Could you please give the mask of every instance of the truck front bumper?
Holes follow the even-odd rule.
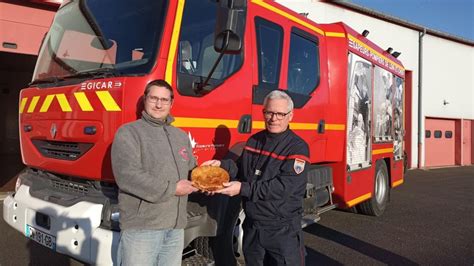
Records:
[[[23,184],[19,188],[15,194],[7,196],[4,200],[3,205],[3,218],[8,224],[29,238],[55,251],[69,256],[86,263],[98,265],[109,265],[116,264],[116,255],[119,241],[120,233],[100,227],[103,205],[84,201],[79,202],[69,207],[63,206],[32,197],[29,192],[30,187]]]

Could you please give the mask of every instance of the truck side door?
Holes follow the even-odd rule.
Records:
[[[245,8],[239,22],[239,35],[243,40],[241,53],[223,55],[222,60],[216,65],[220,54],[215,50],[214,46],[216,23],[218,23],[217,15],[219,3],[212,1],[204,1],[190,0],[185,2],[182,14],[181,28],[177,45],[177,58],[175,67],[176,85],[178,92],[173,110],[176,119],[175,125],[183,129],[189,136],[194,149],[194,153],[200,163],[210,159],[221,159],[228,156],[228,151],[238,144],[246,142],[250,132],[250,119],[244,119],[250,117],[251,105],[251,63],[243,58],[251,58],[247,50],[248,34],[245,29]],[[199,87],[210,75],[210,78],[204,88]]]
[[[253,47],[255,56],[253,60],[259,72],[254,72],[252,101],[253,105],[252,111],[253,127],[254,132],[264,129],[264,121],[262,113],[264,97],[273,90],[283,90],[288,93],[293,100],[295,108],[293,120],[290,124],[290,128],[303,138],[309,145],[312,152],[312,161],[325,145],[323,130],[319,133],[318,129],[325,129],[318,124],[323,120],[323,109],[321,105],[327,101],[327,90],[321,90],[321,81],[319,41],[318,35],[306,29],[296,21],[294,16],[283,11],[276,13],[261,6],[252,9],[254,16],[250,20],[253,24],[255,38]]]

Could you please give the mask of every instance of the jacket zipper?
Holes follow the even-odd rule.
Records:
[[[167,136],[168,143],[170,147],[172,156],[175,163],[176,168],[178,176],[178,181],[180,180],[180,176],[179,169],[174,152],[169,136],[168,130],[166,129],[166,125],[164,125],[163,128],[165,132],[166,138]],[[176,228],[178,223],[180,207],[180,201],[181,197],[179,196],[178,195],[178,199],[177,214],[174,228]]]

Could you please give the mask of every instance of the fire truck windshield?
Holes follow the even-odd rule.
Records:
[[[153,66],[162,32],[167,4],[166,0],[72,0],[65,1],[58,11],[51,27],[43,42],[33,76],[33,83],[44,83],[82,76],[86,73],[102,73],[131,75],[144,74],[150,72]]]

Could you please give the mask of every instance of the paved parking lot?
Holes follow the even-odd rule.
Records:
[[[411,265],[417,264],[426,265],[474,265],[474,259],[474,209],[472,204],[474,199],[474,166],[425,170],[412,170],[408,172],[404,184],[391,191],[391,199],[388,209],[382,217],[373,217],[341,211],[332,211],[323,215],[319,224],[313,225],[305,229],[305,243],[308,249],[307,266],[316,263],[322,265],[376,265],[380,264]]]
[[[393,190],[388,210],[382,217],[373,217],[337,210],[323,214],[320,223],[307,227],[304,234],[307,250],[306,265],[416,265],[474,265],[474,247],[472,241],[474,237],[474,209],[472,205],[474,188],[474,166],[425,170],[409,170],[403,185]],[[0,266],[15,265],[83,265],[64,256],[56,254],[34,243],[28,241],[19,233],[10,228],[0,218]]]

